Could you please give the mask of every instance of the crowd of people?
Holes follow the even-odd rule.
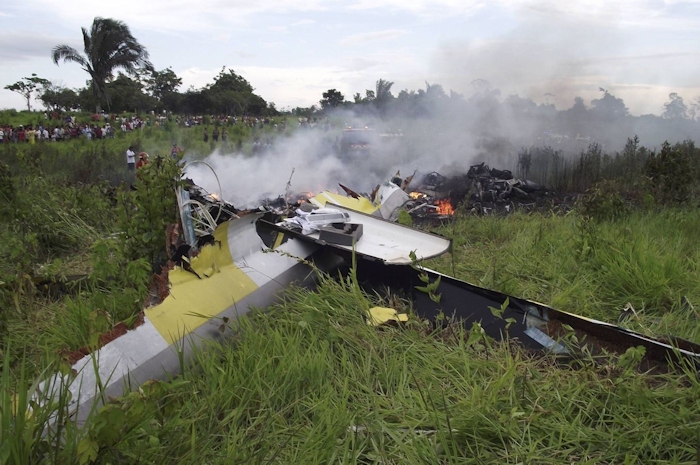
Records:
[[[45,125],[41,124],[35,125],[19,125],[15,127],[11,125],[0,126],[0,143],[26,143],[33,144],[37,142],[56,142],[84,137],[88,140],[114,138],[114,128],[108,123],[104,126],[100,126],[93,124],[71,125]]]
[[[213,141],[226,141],[228,134],[227,127],[241,124],[253,128],[259,128],[270,127],[275,131],[286,129],[286,122],[284,118],[278,121],[268,117],[239,116],[191,116],[157,115],[153,113],[143,117],[139,115],[125,116],[104,113],[91,115],[90,122],[77,122],[76,117],[68,115],[64,117],[45,113],[43,122],[37,124],[21,125],[0,125],[0,143],[34,143],[42,141],[50,141],[54,142],[82,138],[89,140],[94,140],[114,138],[116,131],[126,133],[147,127],[164,128],[167,122],[174,122],[178,127],[191,128],[197,126],[205,126],[204,142],[209,140],[209,125],[213,126],[211,137]]]
[[[228,128],[238,125],[242,125],[256,129],[270,128],[274,132],[286,130],[287,124],[286,118],[277,119],[269,117],[216,115],[182,116],[170,114],[158,114],[154,112],[144,115],[120,115],[104,113],[91,115],[89,122],[78,122],[75,116],[44,113],[44,121],[36,124],[20,125],[0,125],[0,143],[20,143],[55,142],[83,138],[89,140],[113,139],[117,131],[127,133],[149,127],[165,128],[166,123],[173,123],[178,127],[186,128],[203,127],[202,138],[203,142],[226,142],[228,138]],[[326,120],[298,117],[298,127],[327,129],[330,125]],[[257,143],[255,149],[263,149],[266,143]]]
[[[17,143],[56,142],[81,138],[92,140],[114,138],[116,131],[129,132],[141,128],[145,122],[137,116],[125,117],[119,117],[115,115],[105,115],[99,118],[92,117],[90,123],[78,122],[75,116],[68,115],[61,119],[49,117],[45,114],[45,122],[26,125],[6,125],[0,126],[0,143]]]

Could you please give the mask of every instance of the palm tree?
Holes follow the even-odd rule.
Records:
[[[391,87],[395,83],[381,79],[376,82],[376,94],[375,103],[381,112],[384,110],[388,102],[393,99],[393,95],[391,93]]]
[[[93,94],[96,102],[96,112],[101,113],[101,102],[106,101],[109,105],[109,98],[106,88],[106,82],[111,79],[116,69],[121,69],[130,74],[134,74],[138,68],[151,68],[148,52],[132,35],[127,25],[120,21],[108,18],[95,17],[90,31],[82,28],[84,47],[84,55],[72,47],[65,45],[57,45],[52,52],[52,59],[57,66],[60,61],[78,63],[91,77]]]

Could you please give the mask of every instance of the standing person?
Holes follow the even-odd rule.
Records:
[[[135,170],[135,153],[132,146],[129,146],[129,147],[126,152],[127,167],[130,172],[134,172]]]
[[[203,140],[205,143],[208,142],[209,136],[208,132],[208,128],[205,127],[204,129],[203,136]]]
[[[218,127],[215,127],[212,133],[212,137],[214,142],[218,142],[219,134],[219,132]]]
[[[175,142],[171,150],[171,158],[175,160],[177,160],[181,151],[182,151],[177,145]]]

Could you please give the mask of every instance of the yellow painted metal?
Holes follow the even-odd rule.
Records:
[[[259,288],[241,269],[234,265],[227,240],[229,223],[225,222],[214,232],[215,244],[203,247],[198,256],[191,260],[192,267],[203,279],[198,279],[195,275],[178,267],[169,273],[171,288],[170,295],[160,304],[145,310],[146,316],[166,341],[171,344],[207,322],[212,318]]]
[[[373,307],[368,312],[369,317],[367,321],[368,324],[374,326],[378,326],[386,323],[390,321],[403,322],[408,321],[408,315],[404,313],[398,313],[394,308],[380,307]]]
[[[371,200],[365,197],[361,197],[358,199],[339,194],[332,193],[327,191],[323,191],[312,198],[310,201],[318,206],[322,207],[329,203],[340,205],[353,210],[368,214],[372,214],[379,209],[380,205],[374,205]]]

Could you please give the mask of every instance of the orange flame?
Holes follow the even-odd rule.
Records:
[[[409,195],[411,198],[415,200],[428,197],[426,195],[420,192],[414,191],[415,192],[410,192]]]
[[[441,200],[436,200],[435,205],[437,208],[437,212],[442,215],[454,215],[455,211],[449,199],[445,199]]]

